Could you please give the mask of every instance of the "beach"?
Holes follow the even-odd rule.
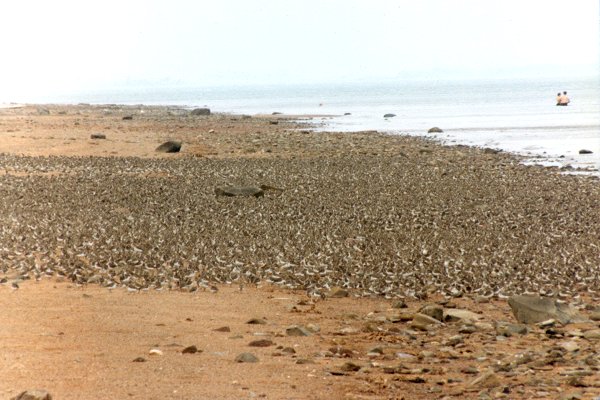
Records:
[[[596,176],[565,175],[565,168],[524,165],[521,157],[487,147],[444,146],[430,138],[366,131],[339,133],[313,129],[325,116],[273,114],[214,114],[194,117],[189,109],[177,106],[83,105],[31,105],[0,109],[0,280],[0,333],[3,345],[1,398],[10,398],[27,389],[45,388],[56,398],[303,398],[362,399],[389,398],[423,399],[438,398],[594,398],[600,394],[599,353],[600,182]],[[506,299],[525,294],[550,297],[571,305],[583,318],[527,325],[516,320]],[[230,187],[261,189],[257,196],[222,196]],[[182,143],[178,153],[160,153],[155,148],[170,139]],[[236,362],[234,358],[245,351],[257,355],[258,363]],[[191,344],[200,350],[192,355],[182,351]]]

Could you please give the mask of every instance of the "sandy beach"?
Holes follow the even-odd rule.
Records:
[[[194,116],[180,107],[31,105],[0,109],[0,341],[2,348],[0,398],[13,398],[24,390],[45,389],[56,399],[135,398],[397,399],[596,399],[600,394],[600,294],[600,183],[597,177],[564,175],[559,169],[522,165],[517,157],[490,149],[441,146],[430,140],[371,132],[341,133],[309,130],[322,117],[274,115],[227,115]],[[506,299],[524,294],[548,297],[566,305],[581,318],[530,323],[518,321]],[[258,196],[220,196],[231,187],[261,190]],[[160,153],[154,149],[167,140],[181,141],[181,152]],[[253,353],[258,362],[236,362],[241,353]]]

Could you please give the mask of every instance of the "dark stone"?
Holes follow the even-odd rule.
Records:
[[[388,113],[384,115],[384,118],[391,118],[396,116],[397,115],[392,113]]]
[[[211,114],[211,112],[209,108],[197,108],[193,110],[192,110],[190,114],[193,116],[207,116]]]
[[[192,345],[187,347],[182,350],[182,354],[194,354],[198,352],[198,350],[196,346],[194,345]]]
[[[273,112],[272,115],[280,115],[283,113],[279,112]]]
[[[593,151],[585,149],[581,149],[580,151],[579,149],[579,154],[592,154],[593,152]]]
[[[269,121],[269,124],[274,125],[278,125],[279,123],[280,122],[276,120],[273,120]]]
[[[126,116],[125,116],[121,119],[126,120],[133,120],[133,116],[132,115],[128,115]]]
[[[249,187],[241,186],[229,186],[231,187],[217,188],[215,190],[215,194],[218,196],[225,196],[229,197],[240,196],[249,196],[260,197],[264,196],[264,190],[258,187],[248,186]]]
[[[182,144],[180,141],[167,141],[156,148],[157,153],[158,152],[169,153],[176,153],[180,151]]]
[[[106,135],[101,133],[95,133],[90,135],[91,139],[106,139]]]
[[[248,324],[253,324],[262,325],[266,325],[267,323],[264,319],[256,318],[252,318],[245,323]]]
[[[133,362],[146,362],[146,359],[142,357],[138,357],[134,359]]]
[[[347,112],[343,114],[345,115],[343,116],[347,116],[352,114],[348,112]]]
[[[270,340],[266,339],[261,339],[259,340],[255,340],[249,343],[248,346],[253,347],[266,347],[273,346],[274,344],[274,342]]]
[[[428,130],[428,133],[441,133],[444,131],[441,128],[437,127],[433,127]]]
[[[484,154],[495,154],[499,153],[499,150],[490,148],[485,148],[484,150]]]

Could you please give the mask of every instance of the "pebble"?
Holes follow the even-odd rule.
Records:
[[[163,352],[159,349],[151,349],[148,354],[152,356],[162,356],[163,354]]]

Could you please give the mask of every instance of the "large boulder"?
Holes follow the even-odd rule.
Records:
[[[443,130],[441,128],[437,127],[433,127],[428,130],[428,133],[443,133]]]
[[[211,114],[211,112],[209,108],[195,108],[197,109],[193,109],[190,114],[193,116],[206,116]]]
[[[168,141],[162,144],[156,148],[157,153],[158,152],[169,153],[175,153],[180,151],[181,150],[182,142],[178,141],[175,141],[171,140],[173,141]]]
[[[264,196],[264,190],[258,187],[250,186],[227,186],[229,187],[216,188],[214,193],[218,196],[225,196],[229,197],[240,196],[249,196],[260,197]]]
[[[553,298],[536,296],[522,295],[518,295],[509,297],[508,302],[516,319],[521,323],[532,324],[542,322],[551,319],[556,320],[563,324],[587,321],[576,309],[567,304],[559,302]]]

